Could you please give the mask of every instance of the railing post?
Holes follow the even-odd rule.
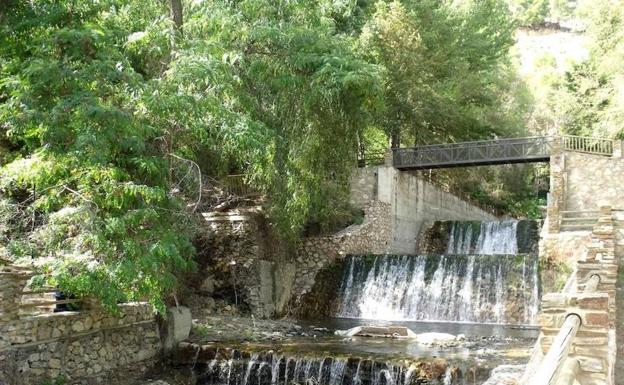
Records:
[[[612,156],[615,158],[622,158],[622,140],[614,140],[613,143]]]
[[[392,149],[389,149],[385,152],[384,157],[384,165],[390,167],[392,167],[396,161],[398,157],[398,154],[396,154],[396,151]]]

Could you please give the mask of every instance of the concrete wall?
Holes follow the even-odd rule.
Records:
[[[351,201],[355,204],[371,198],[391,205],[391,211],[392,231],[387,251],[393,253],[416,253],[418,236],[426,224],[436,220],[496,220],[494,216],[475,206],[462,200],[450,193],[444,192],[432,184],[420,179],[414,172],[399,171],[389,166],[380,166],[360,169],[353,173]]]

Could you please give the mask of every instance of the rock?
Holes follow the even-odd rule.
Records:
[[[398,338],[417,338],[417,336],[414,332],[407,328],[402,326],[359,326],[345,331],[336,330],[335,334],[338,335],[350,337],[354,336],[365,337]],[[317,329],[321,330],[321,328],[315,328]]]
[[[214,291],[215,287],[215,277],[212,275],[207,276],[202,282],[200,286],[200,290],[208,295],[212,295]]]
[[[80,332],[85,330],[85,329],[84,325],[82,321],[76,321],[72,326],[72,330],[76,332]]]
[[[441,333],[432,332],[428,333],[424,333],[418,334],[414,337],[419,343],[431,345],[434,344],[445,343],[452,342],[457,340],[456,336],[451,334],[445,333]]]
[[[56,369],[60,369],[61,367],[61,361],[58,359],[50,359],[48,363],[48,366],[51,368]]]

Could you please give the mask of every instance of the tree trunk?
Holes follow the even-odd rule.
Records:
[[[393,127],[391,133],[390,144],[391,148],[396,148],[400,147],[400,131],[399,127]]]
[[[177,31],[180,35],[182,32],[183,21],[183,17],[182,10],[183,12],[181,0],[170,0],[171,16],[174,22]]]

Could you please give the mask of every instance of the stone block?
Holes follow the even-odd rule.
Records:
[[[609,298],[607,294],[599,293],[591,294],[582,294],[576,295],[574,300],[574,304],[580,308],[584,309],[595,310],[601,310],[608,311]]]
[[[167,310],[167,314],[165,334],[162,338],[163,350],[168,353],[181,342],[187,339],[191,331],[192,321],[190,309],[181,306],[179,307],[172,307]]]
[[[609,323],[609,317],[607,312],[591,312],[589,311],[584,313],[583,320],[583,326],[600,327],[608,327]]]
[[[553,308],[564,308],[568,305],[569,301],[568,295],[561,293],[548,293],[543,296],[542,301],[542,309]]]
[[[580,356],[575,357],[579,360],[580,366],[582,371],[596,373],[602,373],[606,372],[607,365],[604,359],[600,358]]]

